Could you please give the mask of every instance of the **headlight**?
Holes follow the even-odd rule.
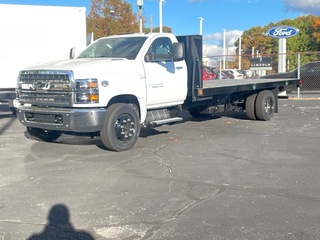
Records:
[[[98,103],[99,101],[99,95],[98,80],[96,79],[79,79],[75,81],[75,103]]]
[[[80,79],[76,80],[76,90],[98,90],[98,80],[96,79]]]

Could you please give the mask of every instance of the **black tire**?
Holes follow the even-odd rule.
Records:
[[[212,115],[211,114],[207,114],[201,113],[206,107],[202,107],[204,106],[200,107],[196,107],[190,108],[188,110],[190,114],[191,115],[196,118],[208,118]]]
[[[252,120],[256,120],[256,116],[255,107],[256,102],[257,94],[253,94],[246,98],[245,106],[246,114],[248,118],[248,119]]]
[[[133,147],[137,140],[139,136],[140,130],[140,123],[138,111],[135,105],[131,104],[116,103],[112,105],[107,109],[102,130],[101,129],[100,136],[102,141],[105,147],[109,150],[116,151],[118,152],[127,150]]]
[[[260,92],[257,97],[255,106],[256,116],[258,120],[269,121],[273,116],[275,112],[275,105],[276,103],[274,94],[270,91],[269,90],[265,90],[261,92]]]
[[[57,139],[61,136],[61,132],[50,130],[38,129],[40,128],[27,127],[27,130],[30,136],[34,138],[36,140],[40,141],[51,142]]]

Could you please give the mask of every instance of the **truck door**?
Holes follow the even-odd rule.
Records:
[[[144,57],[147,87],[147,108],[156,108],[176,105],[182,103],[186,97],[187,93],[187,70],[186,66],[185,61],[178,61],[174,62],[171,58],[171,54],[170,53],[172,45],[172,40],[168,37],[159,37],[153,41]],[[155,60],[153,57],[155,54],[162,57]]]

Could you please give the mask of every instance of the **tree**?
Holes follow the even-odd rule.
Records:
[[[127,2],[123,0],[90,0],[90,11],[87,17],[87,30],[89,33],[93,32],[96,39],[105,36],[116,34],[139,32],[139,24],[138,19],[136,14],[132,12],[132,6]]]
[[[302,53],[318,51],[319,47],[313,35],[314,30],[312,26],[315,18],[315,16],[311,15],[305,15],[307,16],[302,16],[292,20],[288,19],[278,22],[279,25],[289,26],[293,26],[299,29],[299,34],[291,38],[287,38],[287,59],[290,63],[290,71],[298,66],[298,60],[295,54],[289,54],[291,53],[295,53],[299,52]],[[301,63],[306,63],[314,60],[315,55],[311,55],[303,54],[300,59]]]
[[[244,56],[244,58],[242,58],[242,68],[247,69],[251,68],[250,67],[250,58],[253,53],[255,56],[258,51],[259,55],[272,53],[273,46],[273,42],[271,38],[269,38],[265,37],[265,33],[269,27],[265,26],[267,27],[254,27],[243,33],[241,43],[242,52],[242,56]],[[238,55],[239,51],[239,41],[235,41],[235,45],[237,48],[236,52]]]
[[[299,34],[294,37],[290,38],[287,39],[287,51],[290,52],[298,52],[317,51],[318,49],[318,45],[315,40],[316,39],[312,36],[314,31],[312,26],[315,18],[316,17],[312,15],[308,15],[306,16],[298,17],[298,18],[291,20],[289,19],[281,21],[276,25],[283,26],[293,26],[299,29]]]
[[[312,15],[305,15],[292,20],[291,19],[287,19],[280,21],[276,24],[271,22],[269,25],[262,27],[254,27],[244,32],[242,36],[242,51],[243,55],[247,54],[251,54],[253,48],[259,52],[260,56],[266,55],[273,56],[277,55],[278,51],[278,39],[272,38],[264,34],[271,28],[277,26],[291,26],[295,27],[299,29],[299,34],[291,38],[287,38],[287,61],[290,62],[290,69],[297,67],[297,58],[295,54],[299,52],[302,53],[319,51],[320,49],[319,42],[320,44],[320,17],[316,17]],[[301,64],[315,60],[315,55],[305,54],[300,57]],[[273,62],[273,66],[276,71],[277,68],[277,59],[275,58]],[[238,42],[235,42],[235,45],[238,46]]]
[[[313,30],[314,31],[313,34],[312,34],[315,39],[316,42],[319,43],[320,43],[320,17],[315,17],[315,19],[314,19],[312,24]]]
[[[172,29],[170,27],[164,26],[162,28],[162,32],[167,33],[172,33]],[[156,27],[151,31],[156,32],[160,32],[160,27]]]
[[[265,27],[254,27],[243,33],[242,38],[242,48],[243,54],[247,54],[248,55],[252,54],[253,49],[254,51],[255,52],[259,52],[259,54],[269,54],[273,52],[274,43],[273,43],[272,39],[265,36],[266,31],[271,27],[267,26]],[[238,46],[238,44],[236,41],[235,45]],[[272,23],[269,25],[273,25]]]

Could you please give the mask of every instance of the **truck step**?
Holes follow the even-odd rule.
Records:
[[[176,122],[183,121],[183,118],[179,117],[173,117],[175,118],[171,118],[165,119],[157,120],[150,122],[150,125],[155,126],[165,124]]]

